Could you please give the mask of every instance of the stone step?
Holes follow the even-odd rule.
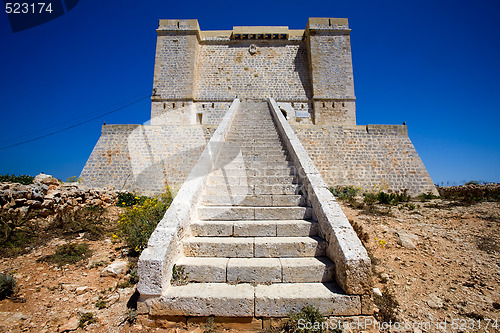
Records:
[[[240,168],[247,169],[275,169],[290,168],[290,162],[285,160],[280,162],[274,161],[245,161],[237,159],[229,161],[217,161],[215,165],[215,169],[219,169],[223,168],[226,169],[231,168],[242,169]]]
[[[267,140],[279,140],[279,136],[274,129],[272,130],[268,130],[261,133],[230,133],[226,136],[226,140],[229,141],[245,139],[262,140],[266,141]],[[273,134],[268,132],[273,131]]]
[[[322,316],[352,316],[361,314],[361,300],[359,295],[347,295],[334,283],[282,283],[267,285],[236,284],[220,283],[191,283],[186,285],[170,287],[162,297],[155,300],[149,314],[153,316],[194,316],[207,317],[211,316],[226,317],[286,317],[292,312],[300,312],[305,305],[312,305],[318,309]]]
[[[280,141],[279,137],[273,138],[258,138],[238,137],[234,136],[236,137],[227,137],[226,140],[228,143],[235,144],[248,144],[246,145],[255,144],[261,144],[265,145],[270,144],[281,145],[281,141]]]
[[[218,184],[225,185],[223,184],[234,185],[277,185],[292,184],[295,182],[293,176],[251,176],[243,177],[229,176],[225,177],[221,176],[212,176],[208,178],[207,184]]]
[[[277,152],[279,151],[285,153],[286,153],[284,149],[281,145],[276,143],[260,144],[248,145],[244,143],[242,143],[237,147],[244,152],[249,151],[261,152],[262,151],[273,151]]]
[[[190,237],[184,240],[183,245],[185,257],[211,257],[234,258],[283,258],[306,257],[318,257],[325,256],[326,248],[326,242],[318,237],[315,236],[311,237]]]
[[[216,161],[215,169],[228,168],[263,169],[290,168],[290,162],[285,160],[279,162],[277,161],[251,161],[235,160],[230,161]]]
[[[235,125],[237,126],[232,126],[229,134],[240,135],[240,134],[265,135],[277,135],[276,132],[276,128],[272,125],[264,125],[257,127],[250,127],[246,126],[246,127]]]
[[[238,237],[284,237],[307,236],[314,236],[318,235],[318,226],[317,222],[304,220],[248,220],[244,221],[195,221],[191,223],[190,228],[193,235],[200,237],[229,237],[233,236]]]
[[[292,176],[292,170],[288,166],[284,166],[280,168],[266,169],[251,169],[240,167],[242,168],[233,168],[228,166],[220,169],[217,169],[210,174],[210,176],[229,177],[239,177],[262,176]]]
[[[149,314],[153,316],[205,316],[232,317],[252,317],[254,313],[254,287],[249,284],[238,284],[234,285],[223,283],[190,283],[190,284],[179,286],[171,286],[163,296],[156,301],[157,303],[152,306]]]
[[[255,288],[255,317],[286,317],[292,312],[300,312],[305,305],[311,305],[318,309],[321,315],[326,316],[346,316],[359,315],[361,312],[361,300],[359,295],[347,295],[340,289],[336,283],[281,283],[283,284],[257,285]]]
[[[292,207],[255,207],[233,206],[200,206],[198,209],[198,218],[201,220],[224,220],[228,221],[235,220],[294,220],[307,219],[311,218],[311,209],[307,207],[302,207],[298,206]]]
[[[334,263],[326,257],[284,258],[239,258],[191,257],[182,257],[176,263],[176,268],[184,274],[184,278],[186,282],[211,283],[262,283],[266,284],[277,283],[301,283],[332,282],[334,279]]]
[[[278,194],[289,195],[298,194],[299,186],[294,184],[280,185],[250,185],[246,186],[240,185],[221,185],[207,184],[205,190],[205,195],[246,195],[276,195]]]
[[[299,195],[275,195],[245,196],[236,195],[232,196],[230,194],[224,195],[204,196],[202,203],[207,206],[213,206],[211,205],[220,206],[230,205],[243,206],[297,206],[301,205],[302,201],[302,197]]]
[[[233,157],[241,155],[246,156],[250,156],[263,155],[272,156],[276,155],[280,156],[282,155],[286,155],[286,154],[282,149],[274,148],[258,148],[256,149],[252,147],[253,148],[244,148],[226,149],[222,150],[219,156],[228,156]]]
[[[217,159],[217,163],[226,163],[234,161],[237,161],[245,163],[258,162],[283,162],[287,161],[287,156],[283,154],[279,155],[220,155]]]

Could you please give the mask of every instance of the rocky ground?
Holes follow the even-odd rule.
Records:
[[[500,235],[498,231],[500,226],[500,204],[496,202],[485,202],[473,204],[465,204],[439,199],[435,199],[427,202],[413,202],[390,207],[377,204],[371,211],[365,208],[358,209],[347,203],[341,203],[345,213],[357,231],[361,235],[372,258],[373,265],[375,294],[380,291],[382,297],[374,296],[378,307],[378,319],[382,322],[396,321],[418,325],[417,329],[407,330],[411,332],[500,332]]]
[[[363,240],[372,258],[375,293],[383,296],[375,296],[377,317],[381,323],[397,321],[414,325],[411,329],[391,330],[401,332],[499,332],[500,310],[500,202],[484,202],[465,205],[440,199],[424,202],[416,201],[395,206],[376,205],[371,209],[354,207],[348,203],[341,203],[347,216]],[[109,235],[97,240],[89,240],[84,234],[53,238],[19,256],[0,258],[0,272],[14,275],[19,286],[16,297],[0,301],[0,332],[60,332],[67,331],[84,332],[218,332],[231,330],[203,325],[184,327],[156,327],[143,315],[138,315],[126,306],[133,303],[134,286],[128,284],[127,263],[132,266],[136,258],[128,257],[124,244],[115,240]],[[41,259],[54,253],[57,247],[68,242],[89,244],[92,255],[76,264],[65,265],[61,267]],[[115,206],[109,213],[116,221],[119,211]]]

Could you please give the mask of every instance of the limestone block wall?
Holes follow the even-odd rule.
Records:
[[[218,42],[202,42],[197,64],[197,71],[195,89],[195,99],[200,101],[207,100],[224,100],[231,99],[235,96],[246,98],[263,100],[266,96],[273,96],[276,100],[307,101],[311,96],[311,87],[307,49],[304,41],[279,41],[240,40],[222,43]],[[251,54],[249,50],[252,44],[256,46],[256,52]]]
[[[351,185],[358,186],[366,190],[386,190],[398,191],[404,189],[409,189],[409,193],[413,195],[430,192],[437,194],[436,189],[420,158],[407,134],[406,126],[400,125],[334,126],[300,125],[302,126],[292,126],[295,132],[328,185]]]
[[[153,87],[155,91],[155,99],[192,99],[196,68],[195,65],[199,45],[197,36],[199,29],[197,20],[160,20],[160,25],[157,31],[157,40]]]
[[[98,187],[107,186],[114,186],[116,190],[123,190],[136,191],[145,195],[151,195],[162,193],[167,185],[175,188],[179,188],[196,162],[213,132],[213,127],[194,125],[151,126],[147,125],[105,125],[102,129],[102,134],[91,154],[80,176],[86,185]]]

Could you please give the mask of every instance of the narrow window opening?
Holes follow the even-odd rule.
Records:
[[[202,108],[204,109],[205,108],[205,104],[202,104]]]
[[[332,102],[332,107],[335,108],[335,102]]]
[[[166,109],[167,105],[166,107],[166,103],[163,103],[163,109]]]
[[[202,120],[203,114],[201,113],[197,113],[197,124],[202,124]]]
[[[212,103],[212,108],[214,108],[214,103]]]
[[[323,108],[327,107],[326,106],[324,101],[322,104]]]
[[[342,107],[346,106],[345,105],[344,101],[342,104]]]
[[[180,22],[177,22],[177,28],[180,29]]]
[[[172,103],[172,107],[175,108],[176,104],[175,106],[175,103]]]

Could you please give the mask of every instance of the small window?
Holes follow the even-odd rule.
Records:
[[[175,103],[172,103],[172,107],[175,109],[176,106]]]
[[[202,115],[202,113],[197,113],[197,124],[202,124],[203,113]]]

